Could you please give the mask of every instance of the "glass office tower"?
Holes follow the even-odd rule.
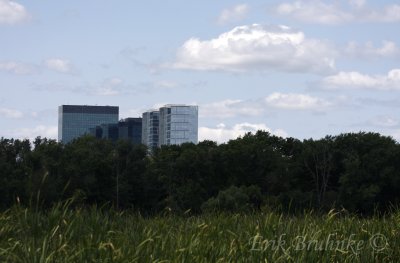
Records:
[[[160,108],[159,113],[159,137],[158,146],[165,145],[181,144],[187,142],[198,143],[198,106],[188,105],[178,105],[170,104]]]
[[[118,123],[118,133],[119,131],[118,138],[121,139],[133,141],[131,142],[135,144],[139,144],[141,143],[142,135],[142,118],[126,118]]]
[[[98,126],[96,126],[96,132],[99,128],[101,132],[101,136],[98,138],[108,139],[113,141],[117,141],[119,136],[119,129],[118,124],[114,123],[110,123],[112,124],[102,124]]]
[[[142,143],[142,118],[128,118],[121,120],[117,123],[97,125],[95,128],[90,128],[89,133],[97,138],[108,139],[113,141],[122,140],[128,140],[135,144],[139,144]]]
[[[150,110],[148,111],[143,113],[142,116],[142,142],[143,144],[148,146],[150,149],[155,148],[158,146],[159,133],[159,111],[157,110]]]
[[[107,124],[118,123],[119,113],[119,107],[113,106],[97,106],[75,105],[59,105],[58,120],[58,140],[64,143],[68,143],[74,139],[83,135],[89,133],[89,129],[92,129],[99,125],[103,124]]]

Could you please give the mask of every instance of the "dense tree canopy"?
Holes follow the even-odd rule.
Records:
[[[318,140],[310,139],[301,141],[293,138],[280,138],[263,131],[252,134],[248,134],[220,145],[208,140],[195,144],[164,146],[151,152],[144,145],[134,145],[128,141],[113,142],[88,136],[79,138],[66,145],[38,137],[33,143],[26,140],[0,139],[0,207],[6,208],[18,202],[29,206],[33,203],[48,206],[57,201],[63,200],[79,192],[83,195],[85,204],[109,204],[119,209],[128,208],[137,209],[147,214],[165,210],[179,212],[189,211],[196,213],[218,209],[224,210],[257,209],[264,205],[275,205],[285,208],[302,209],[306,208],[325,209],[336,207],[365,214],[378,210],[385,211],[400,202],[400,145],[391,138],[374,133],[352,133],[330,136]]]

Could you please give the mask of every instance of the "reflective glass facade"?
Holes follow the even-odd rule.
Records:
[[[125,140],[129,140],[135,144],[140,144],[142,137],[142,118],[127,118],[120,121],[116,124],[115,123],[109,124],[104,124],[98,125],[94,128],[89,129],[89,133],[97,138],[108,139],[114,141],[116,141],[120,139]]]
[[[66,105],[59,106],[58,127],[58,140],[64,142],[62,143],[67,143],[78,137],[90,132],[90,130],[101,124],[114,124],[118,123],[119,113],[119,108],[115,106],[100,106]]]
[[[127,118],[119,122],[118,127],[118,133],[119,131],[118,138],[121,139],[126,139],[130,140],[135,144],[139,144],[141,143],[142,135],[142,118]]]
[[[143,112],[142,119],[142,143],[150,148],[155,148],[158,146],[159,134],[159,111],[157,110],[151,110],[144,113]]]
[[[97,130],[99,127],[101,132],[101,137],[99,138],[108,139],[113,141],[117,141],[119,136],[119,129],[118,124],[114,123],[110,124],[101,124],[100,126],[96,126]]]
[[[198,143],[198,106],[186,105],[166,105],[160,108],[159,113],[160,118],[159,127],[159,140],[158,145],[172,145],[176,144],[178,145],[187,142]]]

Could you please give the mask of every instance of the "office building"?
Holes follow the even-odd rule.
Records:
[[[114,142],[120,139],[123,140],[128,140],[135,144],[140,144],[142,136],[142,118],[128,118],[121,120],[117,123],[105,124],[98,125],[94,128],[91,128],[89,133],[97,138],[108,139],[114,141]]]
[[[177,145],[188,142],[197,143],[198,141],[198,106],[188,105],[180,105],[170,104],[160,108],[159,111],[159,135],[158,146],[165,145],[172,145],[177,144]]]
[[[150,149],[158,147],[159,133],[159,111],[157,110],[150,110],[148,111],[143,113],[142,116],[142,144],[147,145]]]
[[[119,107],[113,106],[98,106],[76,105],[60,105],[58,112],[58,140],[64,143],[68,143],[74,139],[89,133],[91,128],[92,132],[96,130],[96,126],[103,124],[117,124],[119,116]]]
[[[108,139],[113,141],[117,141],[119,137],[119,127],[118,123],[111,123],[107,124],[103,124],[96,126],[96,135],[95,135],[97,138]],[[93,133],[91,134],[94,135]]]
[[[121,139],[129,140],[133,143],[135,144],[139,144],[141,143],[142,135],[142,118],[126,118],[118,123],[118,138]]]

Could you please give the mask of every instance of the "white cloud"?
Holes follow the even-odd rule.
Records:
[[[382,47],[375,47],[372,42],[368,42],[363,45],[361,45],[356,42],[350,42],[347,46],[344,51],[344,55],[348,56],[364,58],[383,57],[394,58],[400,56],[400,48],[394,42],[390,41],[382,41]]]
[[[394,69],[389,71],[387,75],[372,75],[362,74],[358,72],[340,72],[335,75],[326,77],[321,81],[321,86],[326,89],[354,88],[364,89],[387,90],[400,90],[400,69]]]
[[[15,74],[20,75],[26,75],[34,73],[36,70],[36,66],[31,65],[29,64],[12,61],[8,61],[6,62],[0,62],[0,71],[4,71]]]
[[[367,7],[364,0],[349,0],[349,8],[343,8],[337,1],[333,1],[333,3],[327,3],[321,0],[307,1],[300,1],[302,0],[293,2],[280,4],[275,8],[276,14],[290,16],[297,20],[310,23],[326,24],[331,25],[342,24],[350,22],[381,22],[383,23],[400,22],[400,5],[394,4],[385,6],[379,10],[375,10]]]
[[[18,119],[23,117],[23,113],[19,111],[14,109],[4,108],[0,108],[0,116],[7,118],[14,119]]]
[[[273,131],[264,124],[250,124],[252,123],[243,123],[237,124],[232,127],[228,128],[225,124],[221,123],[214,128],[204,127],[199,127],[199,141],[208,140],[216,141],[219,143],[223,143],[236,138],[245,134],[249,132],[255,133],[256,131],[261,130],[269,132],[272,134],[283,137],[288,137],[287,133],[283,130],[279,129]]]
[[[240,4],[228,9],[223,10],[218,19],[218,23],[221,24],[225,24],[230,22],[234,22],[242,20],[247,14],[249,9],[248,5],[244,4]]]
[[[0,0],[0,25],[2,24],[6,24],[11,25],[20,23],[29,20],[31,16],[30,15],[27,11],[24,6],[14,1],[8,0]]]
[[[233,100],[227,99],[229,100],[225,100],[201,105],[199,109],[199,113],[200,117],[206,117],[227,118],[234,117],[239,115],[246,116],[256,116],[260,115],[263,111],[263,107],[256,102],[252,102],[239,100]]]
[[[60,73],[72,73],[73,69],[72,64],[68,60],[57,58],[52,58],[51,59],[47,59],[45,62],[44,60],[44,64],[48,69],[56,71]]]
[[[28,139],[32,141],[37,137],[39,136],[43,138],[56,139],[57,139],[58,131],[58,126],[53,126],[39,125],[34,127],[28,128],[22,128],[16,129],[10,132],[9,136],[16,139]]]
[[[319,110],[327,107],[331,105],[328,101],[315,97],[310,96],[305,94],[287,93],[283,93],[275,92],[265,98],[266,105],[273,107],[281,109],[298,110]]]
[[[304,1],[296,1],[292,3],[285,3],[281,4],[276,8],[276,12],[281,15],[289,15],[300,21],[317,23],[324,24],[337,24],[347,22],[353,19],[352,14],[346,12],[339,9],[336,5],[330,4],[326,4],[321,1],[312,1],[308,2]]]
[[[307,39],[302,31],[296,31],[286,26],[264,26],[257,24],[236,27],[230,31],[222,34],[216,38],[209,40],[202,41],[196,38],[192,38],[186,41],[177,53],[177,60],[172,67],[182,69],[207,70],[222,70],[238,72],[253,70],[259,71],[268,70],[273,70],[291,72],[305,72],[324,73],[334,71],[334,61],[335,51],[326,43],[322,41],[313,39]]]

